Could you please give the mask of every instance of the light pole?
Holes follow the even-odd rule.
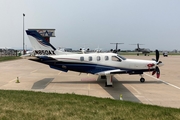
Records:
[[[25,53],[24,44],[25,46],[24,37],[24,20],[25,14],[23,12],[23,56]]]

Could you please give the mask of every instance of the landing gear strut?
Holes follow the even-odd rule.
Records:
[[[143,82],[141,83],[145,82],[145,79],[142,74],[140,74],[141,78],[140,77],[140,82]]]
[[[105,75],[100,77],[102,78],[100,79],[105,79],[106,80],[105,85],[105,87],[112,87],[113,86],[112,79],[112,75]]]
[[[106,81],[105,83],[105,87],[113,87],[113,85],[108,85]]]

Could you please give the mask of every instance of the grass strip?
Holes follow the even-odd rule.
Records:
[[[17,56],[2,56],[4,57],[0,57],[0,62],[6,61],[13,60],[21,59],[21,57]]]
[[[139,103],[135,103],[126,101],[115,100],[107,98],[99,98],[87,96],[71,94],[46,93],[41,92],[25,91],[1,90],[0,91],[0,119],[22,120],[27,119],[25,120],[30,120],[34,119],[43,120],[47,119],[50,120],[57,120],[61,119],[72,120],[80,119],[87,120],[93,119],[94,120],[148,120],[176,120],[180,119],[180,109],[171,108],[148,105]]]

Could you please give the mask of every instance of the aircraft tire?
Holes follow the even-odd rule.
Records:
[[[146,81],[145,80],[144,78],[140,78],[140,82],[142,83]]]

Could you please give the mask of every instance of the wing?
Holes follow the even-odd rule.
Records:
[[[126,70],[114,69],[116,70],[109,70],[96,73],[95,74],[101,75],[114,74],[125,74],[129,72]]]

